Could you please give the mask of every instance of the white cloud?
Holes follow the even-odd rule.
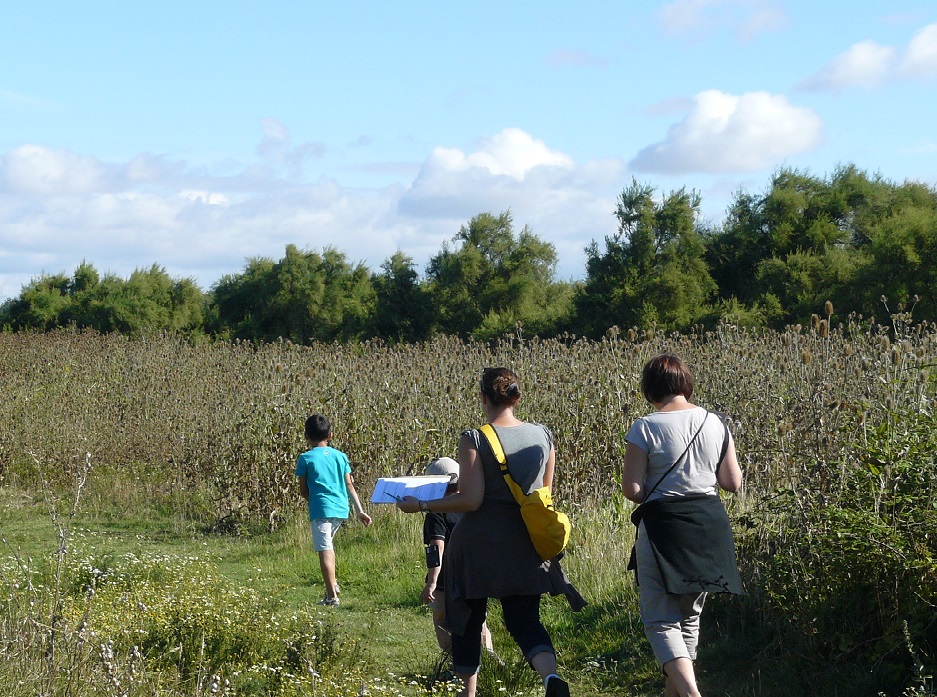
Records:
[[[0,189],[22,194],[78,194],[109,189],[110,174],[102,164],[92,158],[82,157],[65,150],[54,150],[36,145],[23,145],[10,150],[0,161]]]
[[[900,75],[908,77],[937,77],[937,22],[925,27],[912,38],[902,58],[898,71]]]
[[[787,21],[784,11],[778,4],[769,0],[676,0],[665,5],[661,10],[659,16],[666,31],[675,34],[704,36],[726,27],[744,40],[748,40],[767,30],[775,30],[784,26]]]
[[[287,244],[318,250],[330,245],[375,271],[398,249],[411,256],[420,269],[474,214],[511,210],[518,229],[529,223],[535,234],[557,246],[563,279],[584,274],[584,246],[614,231],[614,200],[623,178],[623,164],[615,160],[580,165],[519,129],[508,129],[481,141],[474,151],[439,148],[427,158],[411,186],[346,187],[328,178],[306,183],[277,173],[289,173],[290,163],[265,165],[243,164],[233,172],[228,162],[222,175],[194,169],[184,162],[142,154],[123,163],[109,163],[75,153],[25,145],[0,155],[0,299],[18,294],[21,286],[42,273],[71,273],[85,259],[99,271],[127,277],[134,269],[159,264],[173,277],[193,277],[205,291],[225,274],[241,272],[248,257],[281,258]]]
[[[852,46],[813,76],[803,83],[802,88],[813,90],[837,89],[847,87],[875,87],[886,81],[893,72],[897,53],[893,47],[883,46],[873,41],[863,41]]]
[[[849,87],[877,87],[901,78],[911,79],[937,77],[937,23],[933,23],[920,30],[902,50],[879,44],[871,40],[862,41],[851,46],[819,71],[801,84],[802,88],[810,90],[834,90]]]
[[[636,171],[670,174],[682,174],[696,172],[720,173],[747,172],[774,167],[788,156],[811,150],[821,142],[823,128],[821,119],[810,109],[791,105],[785,97],[764,92],[755,92],[736,96],[709,89],[696,95],[692,111],[682,121],[671,126],[665,140],[642,149],[630,164]]]
[[[551,151],[542,141],[536,140],[522,130],[514,128],[508,128],[493,136],[482,139],[479,150],[467,155],[460,149],[436,148],[427,164],[429,168],[453,171],[465,171],[471,169],[482,169],[493,175],[504,175],[521,181],[533,168],[544,166],[567,168],[572,167],[572,160],[564,154]]]

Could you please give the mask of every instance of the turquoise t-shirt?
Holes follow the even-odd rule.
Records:
[[[347,518],[349,514],[349,500],[345,477],[351,470],[347,456],[339,450],[326,446],[318,446],[299,455],[295,472],[297,476],[305,478],[309,491],[309,520],[324,518]]]

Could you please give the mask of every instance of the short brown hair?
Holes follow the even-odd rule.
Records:
[[[688,401],[692,396],[695,384],[692,373],[680,357],[674,354],[665,353],[650,359],[645,365],[642,372],[641,389],[642,393],[647,400],[654,404],[662,402],[668,395],[683,395]]]

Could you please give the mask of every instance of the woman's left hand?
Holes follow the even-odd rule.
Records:
[[[414,513],[419,511],[419,499],[412,496],[405,496],[396,503],[397,508],[403,512],[408,513]]]

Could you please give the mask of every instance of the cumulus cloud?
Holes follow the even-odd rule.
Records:
[[[508,208],[521,192],[553,188],[556,182],[564,180],[574,168],[573,160],[563,153],[552,151],[541,141],[535,139],[520,129],[508,128],[493,136],[481,139],[476,150],[467,153],[460,149],[437,147],[423,165],[411,188],[400,202],[401,210],[420,217],[434,217],[448,210],[460,217],[497,208]]]
[[[105,166],[92,158],[82,157],[65,150],[54,150],[34,145],[23,145],[10,150],[0,161],[0,175],[3,189],[19,194],[88,193],[112,188],[109,182],[113,175]]]
[[[854,44],[811,77],[807,78],[799,87],[809,90],[835,90],[852,87],[874,88],[899,79],[930,78],[937,77],[937,22],[921,29],[904,48],[899,49],[868,40]]]
[[[481,139],[476,150],[465,152],[458,149],[438,148],[428,157],[412,185],[399,199],[398,210],[403,217],[412,220],[444,222],[448,233],[444,239],[452,238],[462,224],[478,213],[511,210],[517,229],[528,224],[534,233],[555,246],[560,263],[557,272],[560,278],[581,277],[584,272],[585,248],[592,240],[614,233],[614,202],[624,175],[623,162],[614,159],[577,164],[565,154],[553,151],[524,132],[516,129],[507,129],[492,137]],[[438,245],[428,252],[435,253],[440,249]]]
[[[887,80],[894,70],[897,52],[894,48],[880,45],[873,41],[863,41],[852,46],[802,85],[806,89],[817,90],[836,89],[855,86],[864,87],[875,87]]]
[[[663,27],[672,34],[704,36],[724,28],[734,32],[743,40],[748,40],[767,30],[775,30],[784,26],[787,22],[786,15],[778,4],[769,0],[676,0],[663,6],[659,15]]]
[[[568,168],[572,166],[572,160],[564,154],[552,151],[543,143],[518,128],[508,128],[493,136],[483,138],[478,150],[467,155],[462,150],[436,147],[427,165],[430,170],[438,169],[445,171],[464,171],[472,169],[482,169],[493,175],[504,175],[521,181],[532,169],[542,166]]]
[[[102,272],[128,276],[134,269],[159,264],[173,277],[192,277],[206,290],[224,275],[242,271],[249,257],[281,258],[287,243],[316,250],[330,245],[373,270],[399,249],[412,257],[420,269],[476,213],[511,210],[518,229],[525,225],[558,248],[561,278],[583,275],[585,245],[613,231],[614,200],[623,175],[623,164],[616,160],[580,164],[519,129],[508,129],[480,141],[475,149],[436,148],[425,160],[409,187],[398,183],[380,187],[347,186],[327,177],[308,182],[277,174],[288,169],[245,163],[220,175],[170,158],[142,154],[126,162],[106,162],[80,154],[33,145],[19,147],[0,155],[0,298],[17,295],[22,285],[42,273],[71,273],[85,259]],[[288,134],[269,123],[263,138],[283,143]]]
[[[937,77],[937,22],[925,27],[914,36],[908,45],[901,60],[898,70],[899,75],[907,77],[919,77],[930,78]]]
[[[811,109],[791,105],[785,97],[764,92],[755,92],[736,96],[713,89],[695,95],[692,111],[681,121],[671,126],[665,140],[642,149],[629,164],[637,171],[668,174],[748,172],[775,166],[789,156],[814,149],[822,139],[823,122]]]

